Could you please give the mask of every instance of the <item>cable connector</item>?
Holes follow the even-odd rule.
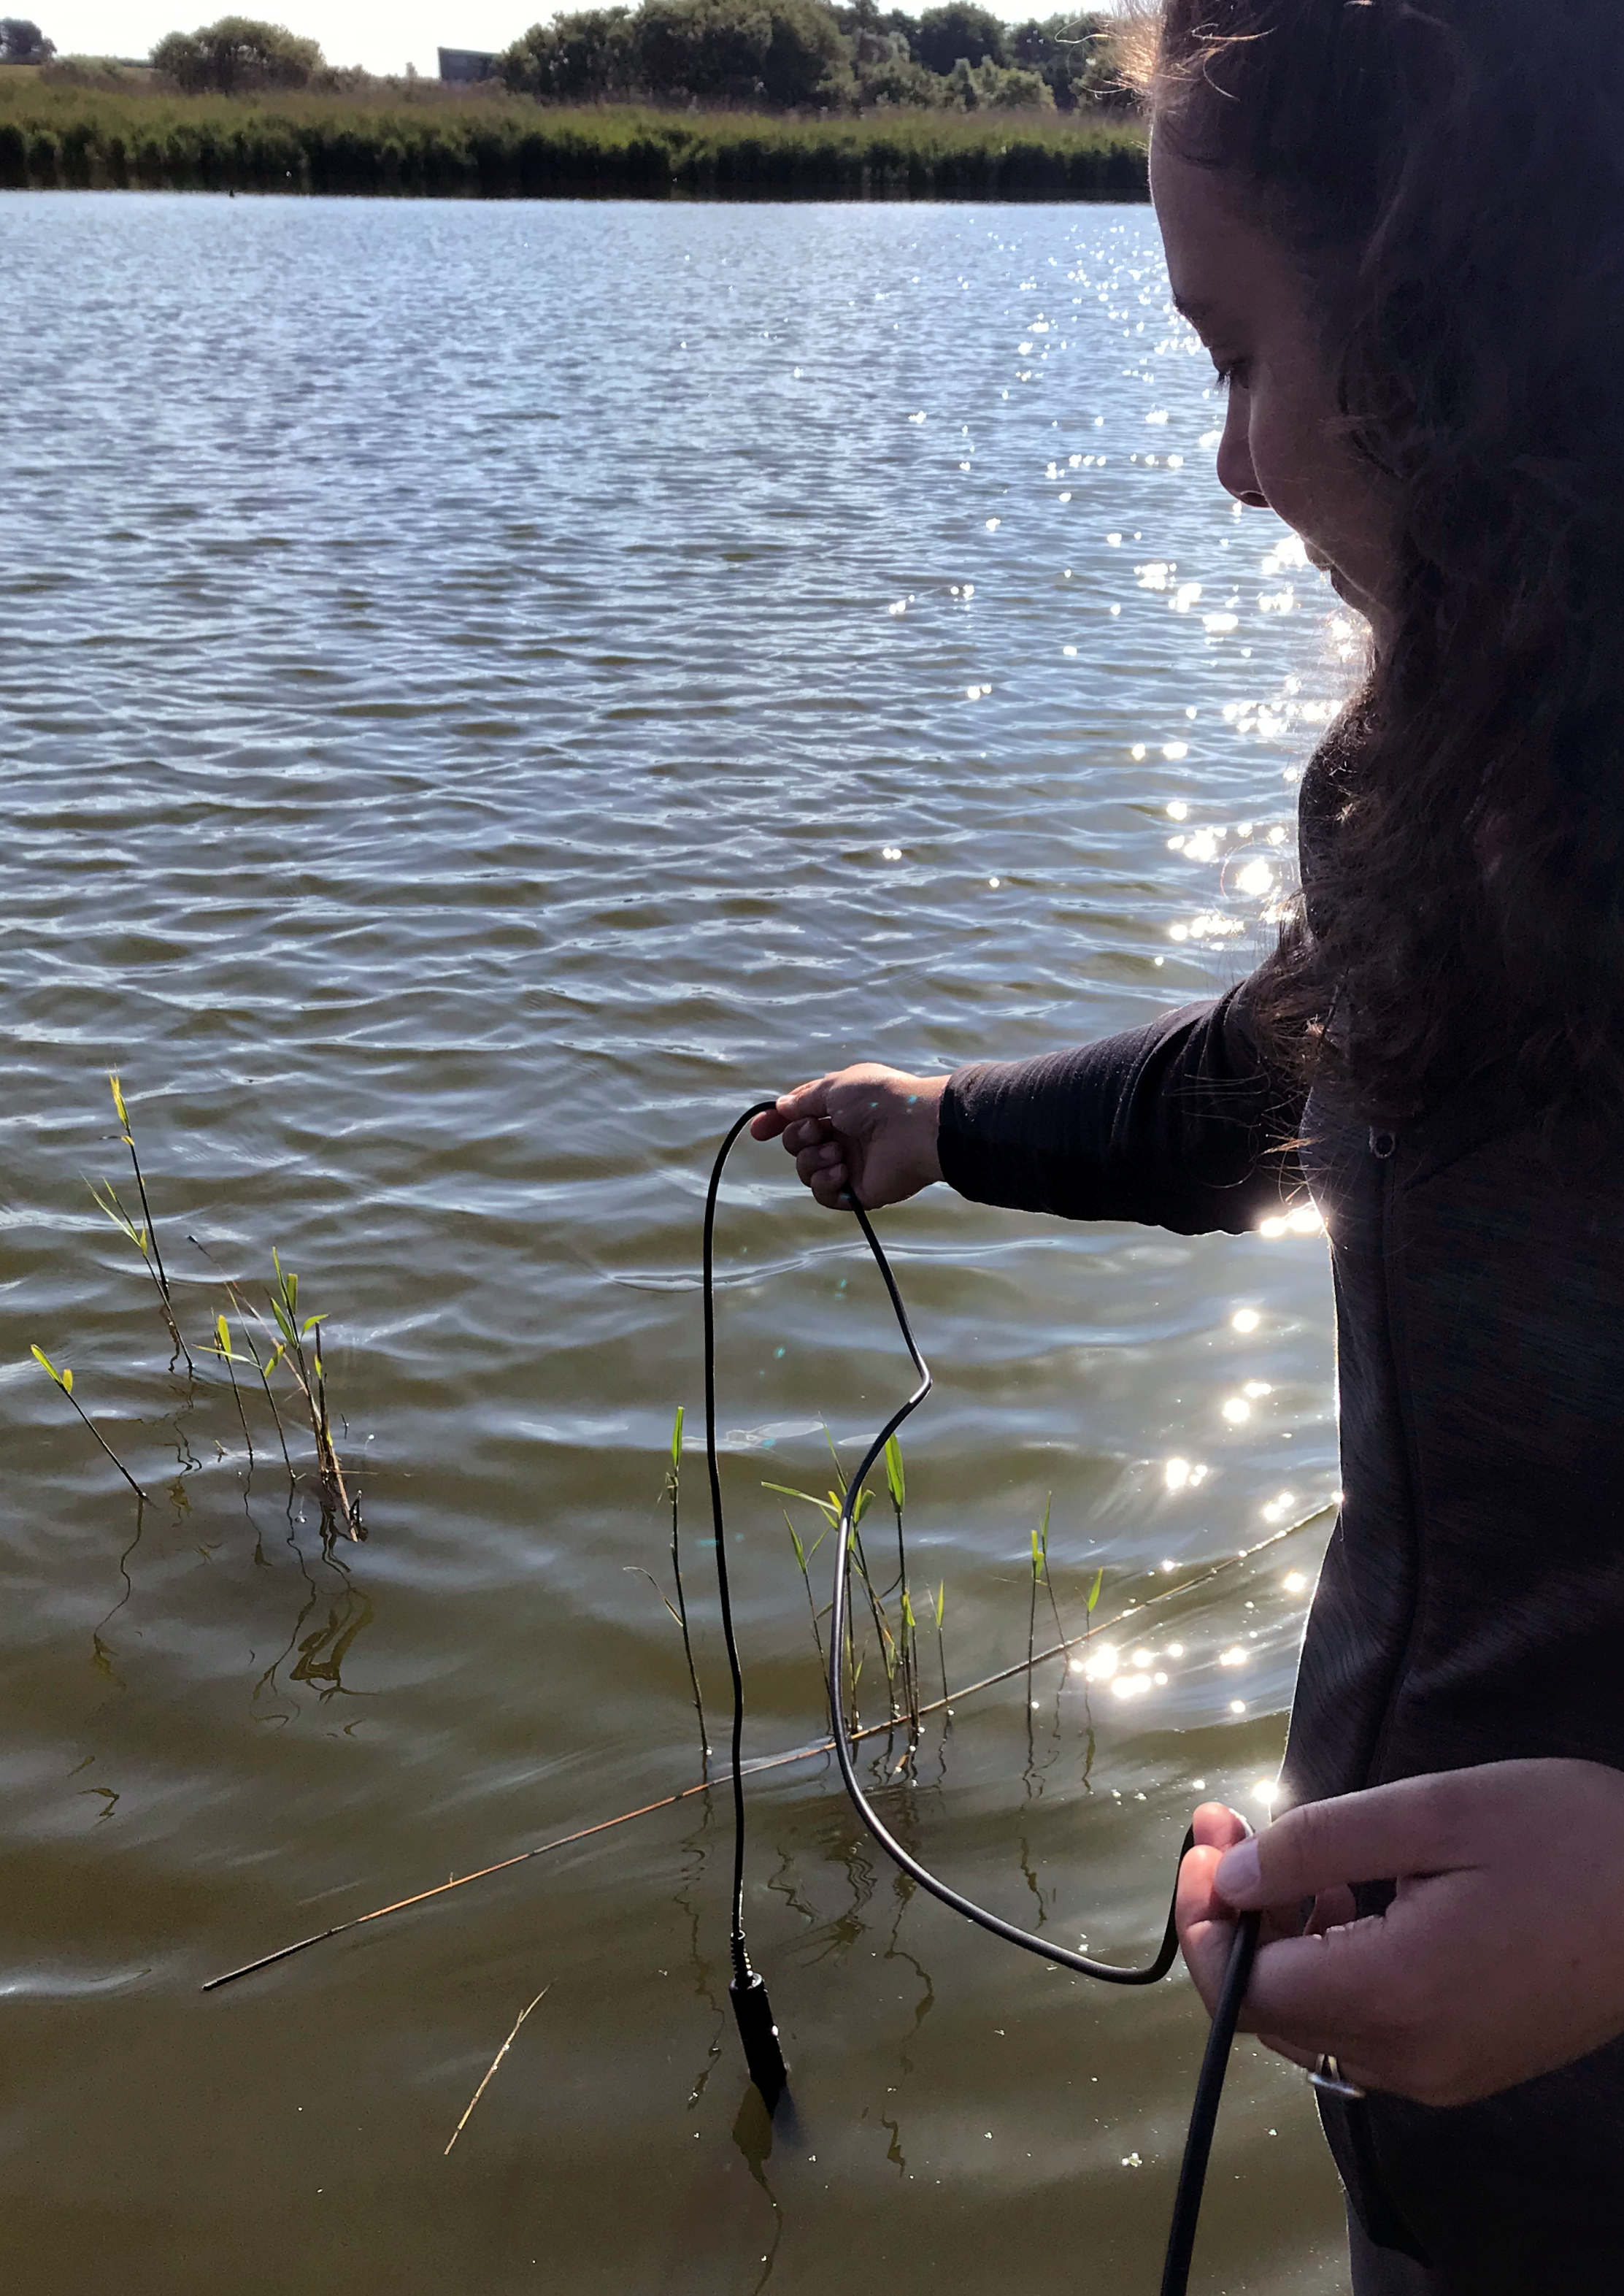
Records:
[[[771,2114],[788,2084],[788,2075],[765,1984],[759,1974],[749,1970],[742,1978],[736,1977],[729,1983],[729,1993],[750,2076]]]

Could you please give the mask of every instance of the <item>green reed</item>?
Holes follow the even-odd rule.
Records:
[[[1142,122],[1107,114],[886,109],[854,117],[664,110],[648,104],[551,107],[490,87],[456,96],[394,88],[365,95],[289,91],[227,97],[53,85],[19,70],[0,73],[0,188],[169,189],[385,196],[912,199],[1144,199],[1147,194],[1146,137]]]
[[[783,1517],[806,1592],[821,1675],[827,1669],[821,1637],[818,1611],[810,1579],[809,1566],[830,1527],[826,1521],[809,1548],[805,1547],[794,1523],[786,1508]]]
[[[671,1521],[671,1561],[677,1599],[674,1614],[680,1628],[699,1727],[702,1765],[707,1764],[711,1751],[690,1634],[680,1557],[679,1529],[680,1477],[685,1418],[684,1406],[677,1406],[674,1418],[667,1484]]]
[[[68,1367],[57,1368],[37,1345],[31,1345],[31,1353],[70,1405],[101,1448],[141,1501],[146,1502],[150,1497],[116,1454],[85,1410],[74,1392],[74,1373]]]
[[[135,1247],[155,1289],[161,1312],[177,1354],[185,1357],[189,1373],[196,1370],[175,1312],[169,1280],[164,1266],[131,1122],[118,1071],[111,1071],[108,1078],[120,1128],[119,1137],[129,1152],[142,1217],[139,1225],[128,1213],[111,1184],[86,1183],[94,1201]]]
[[[910,1756],[917,1745],[919,1734],[919,1695],[917,1654],[917,1629],[908,1582],[904,1524],[906,1499],[906,1476],[900,1447],[895,1433],[887,1439],[883,1457],[888,1493],[893,1510],[897,1539],[898,1575],[896,1585],[901,1624],[900,1650],[905,1708],[908,1723],[908,1749]]]
[[[299,1276],[283,1267],[277,1249],[271,1251],[274,1281],[264,1292],[264,1311],[223,1269],[196,1236],[189,1238],[217,1269],[241,1328],[236,1333],[225,1312],[216,1314],[209,1337],[196,1350],[223,1366],[243,1439],[250,1477],[257,1455],[237,1368],[251,1368],[266,1398],[291,1485],[298,1480],[273,1382],[279,1370],[298,1395],[310,1426],[324,1531],[341,1522],[353,1540],[365,1537],[359,1496],[348,1486],[334,1433],[323,1314],[300,1313]],[[111,1183],[86,1183],[95,1204],[131,1244],[153,1290],[174,1352],[169,1367],[184,1357],[192,1383],[187,1404],[195,1391],[199,1366],[181,1325],[176,1293],[163,1257],[129,1107],[117,1070],[108,1079],[119,1127],[119,1138],[129,1153],[135,1198],[127,1202]],[[145,1500],[146,1495],[97,1430],[75,1396],[72,1371],[59,1371],[37,1345],[33,1355],[83,1421],[127,1482]]]
[[[1039,1586],[1047,1593],[1058,1639],[1062,1642],[1066,1639],[1050,1574],[1048,1552],[1050,1516],[1053,1491],[1046,1494],[1039,1524],[1030,1533],[1031,1580],[1029,1615],[1029,1671],[1034,1661],[1036,1611]]]
[[[897,1576],[883,1590],[877,1586],[863,1544],[860,1525],[875,1495],[866,1488],[858,1493],[851,1508],[851,1563],[863,1595],[886,1681],[888,1717],[892,1725],[906,1725],[908,1761],[919,1741],[921,1708],[918,1652],[918,1621],[908,1578],[905,1524],[906,1474],[900,1446],[893,1435],[883,1453],[887,1491],[891,1505],[897,1537]],[[848,1495],[848,1482],[826,1427],[836,1485],[822,1494],[767,1480],[762,1488],[814,1509],[823,1521],[816,1538],[808,1546],[786,1507],[783,1517],[806,1591],[820,1669],[826,1664],[820,1628],[821,1612],[813,1592],[808,1566],[828,1532],[839,1525]],[[848,1607],[846,1665],[853,1700],[853,1727],[860,1726],[855,1696],[864,1661],[857,1640],[857,1603]],[[944,1589],[937,1603],[938,1643]],[[895,1620],[886,1606],[895,1601]]]
[[[217,1317],[215,1341],[209,1350],[226,1363],[242,1415],[241,1398],[234,1378],[234,1365],[251,1364],[261,1384],[276,1431],[283,1456],[291,1479],[295,1473],[288,1450],[285,1431],[270,1380],[283,1353],[283,1343],[276,1341],[267,1358],[261,1357],[248,1324],[254,1311],[245,1304],[235,1285],[227,1283],[228,1293],[243,1319],[242,1341],[249,1353],[245,1356],[235,1352],[228,1321],[223,1313]],[[250,1460],[253,1456],[251,1439],[248,1439]],[[245,1439],[248,1431],[244,1421]]]
[[[332,1433],[322,1347],[323,1316],[298,1316],[299,1276],[283,1268],[278,1250],[273,1246],[272,1258],[275,1281],[267,1296],[283,1341],[283,1358],[305,1404],[316,1447],[318,1475],[324,1507],[341,1520],[352,1540],[362,1536],[358,1498],[351,1501]]]
[[[246,1356],[236,1351],[226,1316],[217,1316],[214,1338],[207,1350],[226,1365],[252,1458],[252,1447],[234,1374],[235,1365],[251,1365],[258,1378],[275,1426],[283,1458],[291,1477],[295,1474],[284,1427],[271,1382],[276,1369],[283,1366],[302,1402],[309,1422],[316,1455],[317,1485],[324,1517],[341,1524],[354,1541],[365,1536],[358,1495],[352,1496],[346,1482],[332,1431],[322,1341],[324,1315],[309,1314],[299,1318],[299,1276],[283,1267],[278,1248],[272,1247],[273,1282],[265,1293],[272,1323],[234,1282],[227,1282],[226,1291],[242,1320]],[[251,1327],[257,1324],[268,1347],[262,1357]]]
[[[246,1356],[237,1351],[226,1316],[217,1314],[212,1334],[201,1350],[224,1365],[251,1465],[256,1454],[234,1369],[250,1364],[265,1394],[290,1476],[294,1473],[283,1423],[272,1385],[274,1373],[283,1366],[301,1399],[311,1427],[324,1516],[340,1521],[353,1540],[364,1536],[359,1498],[349,1491],[333,1434],[322,1337],[324,1316],[298,1316],[299,1276],[283,1267],[277,1248],[272,1247],[274,1281],[266,1292],[271,1324],[234,1281],[225,1283],[228,1297],[242,1320]],[[90,1190],[99,1206],[134,1245],[154,1286],[171,1339],[195,1377],[196,1365],[176,1313],[173,1291],[161,1253],[127,1102],[117,1071],[109,1079],[121,1128],[119,1136],[129,1152],[143,1218],[138,1225],[111,1185]],[[250,1325],[258,1325],[267,1344],[263,1355]],[[213,1255],[193,1237],[190,1240],[212,1261]]]
[[[230,1330],[226,1316],[222,1313],[217,1316],[215,1342],[209,1349],[226,1365],[234,1400],[243,1434],[248,1458],[251,1464],[255,1456],[251,1436],[234,1374],[234,1363],[239,1360],[232,1349]]]
[[[849,1541],[852,1564],[865,1595],[886,1678],[889,1718],[894,1724],[903,1718],[898,1702],[898,1646],[875,1589],[862,1543],[859,1525],[874,1496],[866,1488],[858,1493],[853,1506]],[[813,1507],[824,1519],[824,1528],[809,1553],[814,1553],[827,1531],[838,1526],[846,1501],[847,1481],[830,1439],[837,1487],[821,1496],[774,1482],[763,1482],[764,1488]],[[863,1665],[855,1637],[855,1604],[849,1607],[847,1662],[853,1698],[854,1728],[857,1725],[856,1690]],[[805,1578],[810,1555],[804,1552],[792,1522],[789,1526]],[[814,1610],[815,1634],[818,1613]]]

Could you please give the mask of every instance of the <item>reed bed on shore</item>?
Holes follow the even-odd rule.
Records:
[[[299,93],[244,98],[171,96],[45,83],[30,75],[0,76],[0,188],[169,190],[371,196],[915,199],[1137,199],[1146,195],[1144,135],[1138,124],[1112,117],[890,110],[850,118],[673,111],[635,106],[567,109],[490,94],[430,103]]]

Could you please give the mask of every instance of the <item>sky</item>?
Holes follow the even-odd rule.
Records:
[[[534,21],[548,20],[556,11],[549,0],[8,0],[12,12],[29,15],[62,53],[111,54],[141,59],[171,29],[191,29],[226,12],[242,12],[289,22],[291,30],[318,39],[330,63],[358,64],[376,73],[399,73],[409,61],[425,76],[436,73],[439,45],[491,50],[504,48]],[[989,0],[994,12],[1010,21],[1050,12],[1051,0],[1022,6]],[[930,0],[898,0],[915,12]]]

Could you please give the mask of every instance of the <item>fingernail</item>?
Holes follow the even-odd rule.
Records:
[[[1257,1891],[1261,1878],[1259,1845],[1256,1838],[1249,1838],[1236,1844],[1225,1854],[1214,1874],[1214,1886],[1218,1894],[1233,1904],[1239,1904]]]

